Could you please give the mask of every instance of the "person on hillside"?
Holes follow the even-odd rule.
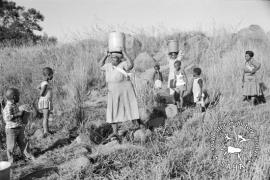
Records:
[[[187,89],[187,79],[186,75],[184,71],[181,67],[181,61],[175,61],[174,64],[175,69],[174,76],[175,87],[174,92],[174,99],[177,105],[179,112],[182,112],[183,108],[183,98],[184,94]]]
[[[183,56],[183,55],[182,51],[177,51],[179,52],[170,52],[168,57],[169,67],[168,85],[168,87],[170,90],[170,95],[173,95],[174,94],[174,90],[171,88],[170,87],[170,83],[172,79],[173,81],[174,77],[174,72],[175,68],[174,65],[175,61],[181,61]]]
[[[249,101],[251,100],[254,105],[257,96],[259,96],[259,83],[258,85],[256,74],[259,69],[260,69],[261,65],[259,62],[255,61],[254,56],[254,52],[250,51],[246,51],[245,54],[245,59],[246,61],[244,67],[242,79],[242,85],[243,91],[244,101]]]
[[[28,148],[24,133],[25,125],[26,124],[22,121],[25,119],[25,116],[28,116],[27,112],[23,110],[20,110],[17,104],[19,102],[20,98],[20,94],[18,89],[14,88],[8,88],[5,94],[7,101],[4,108],[3,109],[3,119],[5,123],[6,139],[7,153],[8,161],[12,163],[14,162],[14,156],[15,144],[17,143],[24,157],[24,159],[31,159],[34,157],[29,153],[27,152]]]
[[[152,78],[152,79],[154,83],[154,88],[157,89],[161,89],[162,85],[163,79],[162,73],[160,72],[160,68],[159,64],[156,64],[154,67],[154,72]]]
[[[53,108],[52,99],[52,87],[50,82],[53,78],[53,72],[52,68],[48,67],[44,67],[46,68],[43,68],[43,75],[44,79],[38,87],[38,88],[40,91],[40,95],[38,103],[38,109],[42,111],[43,115],[43,132],[44,132],[43,136],[44,138],[51,134],[53,134],[49,131],[49,127],[48,123],[49,117],[52,112]]]
[[[199,68],[195,68],[194,67],[193,72],[192,87],[191,87],[193,95],[194,103],[195,103],[197,108],[200,108],[201,112],[205,112],[205,100],[204,102],[205,94],[203,92],[203,79],[201,77],[201,69]]]
[[[134,66],[133,62],[128,56],[124,49],[122,52],[115,52],[111,53],[107,52],[100,62],[101,70],[105,71],[106,76],[106,80],[108,84],[108,97],[107,106],[106,121],[111,124],[113,129],[113,133],[108,137],[109,140],[115,138],[119,140],[119,136],[118,132],[119,124],[126,121],[133,121],[135,124],[139,118],[139,110],[134,88],[132,83],[130,79],[130,73],[128,73]],[[112,62],[104,64],[105,63],[109,56]]]

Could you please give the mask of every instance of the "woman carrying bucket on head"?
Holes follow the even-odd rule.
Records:
[[[106,81],[108,84],[108,93],[107,110],[106,121],[112,125],[113,129],[113,134],[109,135],[109,139],[113,137],[118,137],[118,125],[122,122],[135,120],[139,119],[139,113],[138,106],[133,85],[130,79],[130,73],[128,73],[133,67],[133,62],[128,56],[125,51],[124,44],[124,35],[125,34],[121,33],[114,32],[110,34],[109,41],[109,51],[105,55],[100,62],[101,69],[106,72]],[[111,62],[109,63],[104,63],[110,56]]]
[[[171,81],[174,80],[175,75],[174,72],[175,71],[174,64],[177,61],[181,61],[183,56],[183,54],[179,49],[178,41],[174,40],[169,40],[168,45],[168,52],[169,72],[168,83],[168,87],[170,90],[170,95],[172,95],[174,94],[174,90],[171,87]]]

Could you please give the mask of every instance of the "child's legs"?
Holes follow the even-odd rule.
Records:
[[[180,104],[180,108],[183,108],[183,100],[184,92],[186,91],[182,90],[180,92],[180,98],[179,96]]]
[[[43,127],[44,133],[48,133],[49,132],[48,123],[49,113],[50,113],[49,109],[45,109],[41,110],[43,111]]]
[[[19,147],[21,151],[21,153],[23,153],[26,146],[26,141],[24,132],[24,128],[20,128],[19,130],[18,128],[17,136],[16,140]]]
[[[13,163],[14,161],[14,156],[13,156],[16,140],[16,134],[15,129],[6,129],[6,139],[7,151],[8,161]]]

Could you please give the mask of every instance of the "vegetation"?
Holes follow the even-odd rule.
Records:
[[[269,103],[263,104],[255,107],[241,103],[241,71],[244,61],[244,51],[252,49],[255,53],[255,58],[262,63],[259,79],[266,84],[270,84],[270,66],[269,62],[270,54],[270,44],[268,39],[250,38],[242,32],[233,34],[223,31],[215,31],[213,36],[209,37],[196,32],[177,33],[173,36],[179,39],[185,52],[184,62],[186,66],[193,64],[202,68],[206,81],[206,86],[212,98],[216,92],[221,92],[222,96],[219,105],[209,109],[204,116],[198,116],[192,108],[186,110],[183,114],[172,119],[167,119],[164,127],[157,128],[152,134],[151,138],[144,146],[131,142],[125,142],[121,145],[101,146],[108,151],[92,157],[98,147],[92,142],[87,145],[93,150],[85,155],[92,162],[87,167],[78,171],[70,171],[61,168],[58,173],[52,173],[38,179],[128,179],[259,179],[268,179],[270,175],[269,170],[270,165],[269,144],[268,135],[270,131],[268,120],[270,116]],[[0,76],[0,92],[3,93],[7,87],[14,86],[20,89],[22,96],[21,103],[30,103],[38,96],[35,87],[40,83],[42,66],[51,66],[55,71],[53,83],[54,87],[55,120],[51,124],[57,132],[54,139],[70,138],[69,134],[75,128],[76,133],[86,134],[90,132],[93,124],[104,123],[105,119],[105,103],[91,105],[87,103],[95,102],[106,94],[104,86],[104,76],[99,69],[97,61],[102,55],[106,46],[106,39],[88,39],[88,40],[57,46],[42,45],[18,47],[7,47],[0,50],[0,63],[1,67]],[[253,165],[242,171],[231,171],[218,167],[211,158],[210,141],[210,134],[215,130],[217,123],[241,119],[259,132],[260,155]],[[72,161],[78,156],[73,149],[75,145],[68,142],[63,146],[46,151],[38,159],[36,163],[25,165],[14,170],[14,176],[19,177],[26,173],[34,172],[38,169],[54,166],[59,166],[68,161]],[[164,35],[157,38],[139,33],[134,35],[142,44],[142,50],[152,55],[162,64],[166,64],[166,41],[172,35]],[[146,84],[140,85],[141,80],[135,82],[140,107],[146,108],[154,104],[153,95],[151,91],[151,86]],[[53,142],[49,140],[32,140],[32,147],[43,147]],[[29,126],[27,133],[30,139],[34,131],[40,127],[36,119],[36,126]],[[259,26],[243,29],[252,33],[256,38]],[[3,125],[1,126],[1,135],[4,141]],[[269,93],[268,89],[265,94]]]
[[[27,9],[21,6],[16,5],[16,3],[11,1],[1,0],[0,13],[0,42],[3,47],[8,45],[13,46],[19,46],[27,44],[31,44],[44,43],[55,44],[57,41],[57,39],[53,37],[48,37],[47,35],[41,36],[34,33],[42,31],[42,27],[40,26],[40,22],[44,21],[44,16],[40,12],[33,8]]]

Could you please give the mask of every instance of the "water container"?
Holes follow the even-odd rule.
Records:
[[[10,180],[10,169],[11,163],[6,161],[0,161],[0,180]]]
[[[168,47],[169,53],[175,52],[179,52],[179,45],[177,40],[169,40],[168,43]]]
[[[109,35],[108,45],[109,47],[109,52],[121,52],[122,49],[125,48],[125,37],[124,33],[118,32],[111,32]]]

